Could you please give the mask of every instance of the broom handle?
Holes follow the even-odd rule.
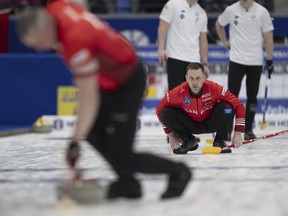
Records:
[[[270,134],[255,138],[256,139],[251,139],[243,142],[243,145],[251,143],[256,141],[270,138],[275,136],[282,135],[288,133],[288,129],[286,130],[285,130],[277,132]],[[229,148],[234,148],[234,144],[232,144],[227,147]]]
[[[262,109],[263,117],[263,125],[265,122],[265,117],[267,109],[267,104],[268,90],[268,86],[270,82],[270,77],[268,73],[267,69],[265,69],[266,73],[267,73],[265,81],[265,85],[264,98],[263,111]]]

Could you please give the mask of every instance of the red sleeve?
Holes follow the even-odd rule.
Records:
[[[175,93],[176,91],[177,93],[177,88],[170,91],[168,91],[158,105],[157,109],[156,110],[156,114],[161,124],[163,129],[166,134],[173,132],[164,125],[163,124],[160,119],[160,114],[163,109],[167,107],[177,107],[177,97]]]
[[[67,46],[66,50],[64,55],[67,62],[70,67],[73,74],[74,75],[79,76],[83,76],[93,74],[99,70],[100,66],[99,60],[95,53],[91,48],[91,46],[83,41],[78,39],[80,37],[74,37],[76,38],[70,40],[76,45]]]
[[[125,38],[115,31],[107,26],[105,26],[105,29],[98,30],[97,37],[98,39],[95,40],[95,46],[98,51],[104,54],[116,62],[122,64],[126,65],[130,65],[134,64],[137,60],[137,57],[133,48],[131,45]],[[100,41],[100,43],[98,42],[96,41]]]
[[[233,107],[233,109],[235,113],[236,118],[235,121],[235,131],[244,132],[245,130],[245,115],[246,111],[244,106],[239,99],[228,90],[226,89],[222,86],[217,84],[217,92],[219,93],[219,97],[220,101],[225,101],[230,103]]]
[[[111,71],[115,72],[115,67],[122,69],[128,69],[136,63],[137,58],[133,48],[122,36],[107,25],[99,18],[83,9],[84,8],[77,7],[73,4],[69,4],[68,1],[62,1],[53,1],[47,8],[48,12],[52,15],[56,17],[59,37],[62,47],[60,52],[64,55],[66,61],[75,73],[74,75],[84,75],[99,71],[99,70],[107,72]]]

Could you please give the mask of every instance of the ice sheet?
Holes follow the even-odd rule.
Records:
[[[63,159],[67,135],[54,133],[46,135],[31,134],[2,138],[0,140],[0,216],[44,216],[65,215],[126,216],[175,216],[208,215],[219,216],[244,215],[279,216],[288,215],[288,135],[283,135],[249,144],[233,150],[233,154],[201,155],[201,148],[206,145],[205,139],[212,138],[211,134],[201,135],[200,149],[185,155],[173,155],[164,135],[160,136],[138,137],[136,141],[136,151],[148,151],[176,161],[183,161],[193,170],[194,178],[181,198],[168,201],[162,201],[158,198],[166,186],[166,177],[162,175],[137,175],[143,185],[144,196],[141,200],[132,201],[121,199],[116,201],[103,203],[92,206],[77,206],[72,209],[63,211],[55,208],[57,202],[55,194],[55,186],[61,180],[67,178],[68,171]],[[115,177],[106,163],[87,143],[83,142],[83,153],[80,165],[85,171],[85,176],[90,179],[97,178],[106,183],[112,181]],[[254,131],[259,135],[269,134],[280,130],[271,128],[261,131]]]

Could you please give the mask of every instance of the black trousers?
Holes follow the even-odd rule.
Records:
[[[192,134],[199,134],[216,132],[216,136],[223,139],[223,140],[227,140],[227,136],[230,129],[231,122],[233,122],[234,113],[231,103],[221,102],[215,106],[209,117],[205,120],[201,122],[195,121],[188,116],[182,109],[176,108],[168,107],[162,110],[160,114],[160,119],[163,124],[172,131],[177,136],[182,139],[188,138]]]
[[[185,77],[186,72],[186,68],[187,66],[190,62],[183,61],[175,59],[169,58],[168,57],[166,67],[168,79],[168,89],[170,90],[174,88],[179,85],[186,80]]]
[[[109,163],[118,175],[120,180],[130,180],[135,172],[150,173],[167,173],[172,174],[177,173],[179,167],[177,163],[149,154],[141,153],[135,153],[133,149],[133,143],[136,127],[136,123],[138,111],[142,99],[145,86],[145,75],[142,64],[139,64],[136,69],[135,73],[129,81],[116,92],[101,92],[101,105],[99,114],[87,138],[91,145],[97,149]]]
[[[251,131],[255,116],[258,102],[257,98],[262,70],[263,70],[262,66],[248,66],[240,64],[230,61],[229,65],[228,76],[228,88],[232,94],[233,93],[237,98],[239,96],[241,85],[244,75],[246,75],[246,93],[247,97],[246,108],[246,117],[245,121],[246,125],[245,127],[245,131]]]

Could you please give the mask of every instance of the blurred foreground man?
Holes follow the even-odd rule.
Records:
[[[107,26],[84,8],[65,0],[52,0],[46,9],[36,8],[28,9],[19,15],[18,30],[23,42],[30,47],[40,51],[44,50],[55,49],[64,56],[66,62],[70,69],[80,93],[80,99],[77,125],[67,149],[67,163],[74,168],[80,153],[79,139],[87,139],[91,145],[101,153],[117,174],[118,179],[110,185],[107,196],[112,199],[117,197],[138,198],[142,196],[141,185],[133,175],[137,172],[156,174],[168,174],[169,180],[166,191],[161,195],[162,199],[180,196],[183,192],[191,178],[190,170],[183,163],[177,163],[148,154],[142,153],[133,153],[133,141],[135,132],[137,115],[145,86],[145,75],[142,64],[138,60],[134,50],[128,42],[119,34]]]

